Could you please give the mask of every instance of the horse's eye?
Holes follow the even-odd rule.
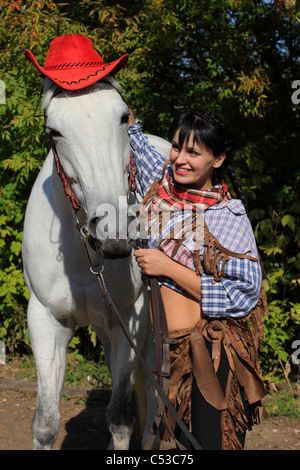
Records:
[[[58,137],[62,137],[62,134],[58,131],[54,129],[52,129],[51,128],[50,133],[53,138]]]
[[[128,123],[129,113],[124,113],[121,117],[121,125],[126,124]]]

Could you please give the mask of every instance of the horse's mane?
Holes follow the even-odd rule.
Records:
[[[52,98],[57,91],[65,92],[66,96],[70,96],[71,94],[75,94],[83,90],[74,91],[70,91],[63,89],[56,84],[50,79],[46,76],[43,80],[43,86],[44,98],[42,104],[42,108],[43,110],[47,108]],[[92,85],[91,85],[84,90],[90,89],[91,91],[103,87],[103,84],[109,84],[121,91],[121,87],[118,83],[112,76],[109,74],[103,78],[99,81]]]

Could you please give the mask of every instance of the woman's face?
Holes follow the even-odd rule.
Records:
[[[180,149],[179,142],[179,128],[175,134],[172,142],[172,146],[170,154],[170,161],[172,166],[173,174],[175,182],[191,189],[208,189],[212,187],[212,176],[214,168],[217,168],[221,166],[225,158],[225,154],[215,157],[210,150],[196,142],[193,142],[193,134],[191,134],[189,140],[184,142],[183,146]]]

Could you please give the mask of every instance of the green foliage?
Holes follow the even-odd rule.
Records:
[[[67,360],[67,368],[65,380],[66,386],[77,386],[75,385],[87,386],[87,385],[107,390],[111,389],[111,379],[109,371],[106,365],[102,347],[101,349],[102,353],[100,356],[100,360],[96,361],[93,357],[93,360],[89,360],[82,356],[72,352],[68,353]]]
[[[99,357],[91,359],[88,357],[83,357],[71,348],[67,356],[67,370],[65,380],[65,386],[78,386],[107,390],[111,389],[111,380],[109,372],[104,359],[103,347],[98,349],[100,353]],[[37,375],[34,358],[32,354],[28,354],[21,357],[10,355],[7,356],[7,364],[11,365],[12,378],[18,380],[23,380],[25,379],[30,382],[37,382]],[[77,337],[76,342],[80,341],[79,337]]]
[[[271,392],[267,395],[265,403],[266,409],[270,417],[281,417],[283,416],[291,419],[300,420],[299,395],[299,391],[295,388],[290,389],[286,386],[282,387],[278,386],[275,386],[275,390]]]
[[[125,52],[130,54],[129,65],[118,74],[126,98],[148,132],[166,137],[170,120],[175,114],[192,107],[207,107],[223,115],[236,135],[238,143],[236,165],[242,185],[248,197],[248,208],[266,274],[265,283],[271,315],[266,320],[266,337],[262,356],[266,377],[280,374],[279,361],[289,361],[292,343],[299,335],[299,282],[300,277],[299,232],[299,119],[300,106],[291,103],[292,81],[300,79],[299,44],[299,1],[279,0],[273,2],[242,0],[127,0],[120,2],[108,0],[84,0],[80,2],[28,1],[0,0],[0,77],[6,84],[6,105],[0,104],[0,165],[1,169],[0,210],[1,251],[0,268],[0,338],[6,342],[11,351],[24,351],[30,347],[25,316],[28,293],[22,274],[21,246],[23,217],[30,190],[47,152],[48,144],[41,139],[43,117],[34,117],[40,94],[40,76],[24,56],[24,48],[30,48],[43,65],[51,41],[56,35],[80,32],[89,36],[105,61],[113,60]],[[91,332],[79,330],[71,346],[79,356],[96,341]]]
[[[35,117],[35,110],[38,104],[40,93],[40,79],[23,55],[25,47],[33,48],[41,60],[48,45],[49,36],[54,35],[60,29],[67,31],[69,26],[55,3],[45,1],[35,2],[18,2],[0,1],[0,61],[1,79],[6,85],[6,103],[0,106],[0,163],[1,167],[0,182],[0,227],[1,233],[0,286],[0,338],[6,342],[10,351],[29,350],[30,344],[26,321],[26,305],[28,298],[28,292],[25,285],[22,271],[21,248],[23,222],[26,205],[32,185],[47,153],[47,148],[41,139],[43,118]]]

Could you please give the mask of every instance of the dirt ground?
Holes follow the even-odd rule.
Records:
[[[90,390],[74,387],[76,388],[65,388],[60,410],[61,414],[61,423],[58,438],[53,448],[55,450],[106,450],[109,443],[110,437],[106,423],[105,410],[109,400],[110,391]],[[0,450],[32,450],[31,424],[36,404],[36,384],[12,378],[7,365],[0,365]],[[284,418],[273,418],[264,421],[247,435],[245,450],[300,450],[300,422]],[[133,441],[133,446],[137,444],[137,436]]]

